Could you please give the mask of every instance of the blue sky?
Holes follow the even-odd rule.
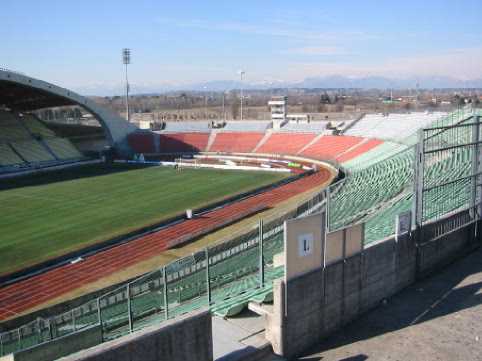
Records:
[[[264,0],[226,1],[156,0],[117,1],[105,0],[60,1],[52,0],[2,0],[0,16],[0,35],[2,39],[0,66],[19,71],[74,89],[92,90],[119,87],[122,80],[121,48],[132,47],[131,79],[133,86],[161,87],[166,84],[185,84],[208,81],[237,79],[237,69],[246,69],[247,82],[298,81],[308,77],[342,75],[355,77],[377,75],[393,77],[426,76],[450,76],[463,79],[482,78],[482,0],[428,0],[383,1],[357,0],[331,1],[317,0],[279,1]]]

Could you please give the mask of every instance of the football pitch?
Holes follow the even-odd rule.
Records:
[[[262,172],[231,171],[203,169],[184,169],[180,171],[164,167],[142,167],[135,165],[123,165],[117,164],[110,166],[96,164],[9,180],[0,181],[0,253],[2,260],[0,264],[0,275],[12,272],[69,252],[151,225],[178,214],[189,208],[197,208],[258,187],[270,184],[285,178],[286,174]]]

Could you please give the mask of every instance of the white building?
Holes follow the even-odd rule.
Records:
[[[288,114],[287,117],[287,121],[291,123],[309,123],[310,121],[310,115],[308,114]]]
[[[278,97],[273,97],[268,103],[271,110],[271,116],[273,124],[273,129],[278,129],[286,122],[287,116],[287,96],[280,96]]]

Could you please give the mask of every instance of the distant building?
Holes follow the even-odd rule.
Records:
[[[287,118],[287,96],[280,96],[278,97],[273,97],[268,103],[271,110],[271,117],[273,124],[273,129],[278,129],[286,122]]]
[[[288,114],[286,118],[288,122],[295,123],[309,123],[310,121],[310,115],[308,114]]]

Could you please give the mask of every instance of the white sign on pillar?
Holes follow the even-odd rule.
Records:
[[[298,235],[298,253],[300,257],[305,257],[311,254],[312,254],[314,246],[313,245],[314,237],[313,233],[308,233],[304,234]]]
[[[285,279],[286,281],[299,275],[323,266],[323,262],[325,219],[324,213],[320,213],[304,217],[287,220],[284,225],[284,233]]]

